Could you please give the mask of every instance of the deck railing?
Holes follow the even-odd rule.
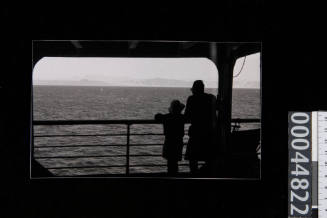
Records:
[[[33,158],[37,160],[47,159],[70,158],[104,158],[111,157],[109,158],[125,157],[126,161],[125,165],[103,165],[81,166],[48,167],[47,168],[48,170],[67,169],[71,169],[104,168],[125,167],[125,174],[129,176],[131,167],[163,167],[167,165],[163,164],[130,164],[130,157],[160,157],[162,154],[130,154],[130,147],[141,146],[145,147],[156,146],[162,146],[162,143],[148,143],[136,144],[138,143],[130,144],[130,136],[162,136],[162,133],[131,133],[131,126],[135,124],[145,124],[143,125],[152,124],[162,124],[154,120],[37,120],[33,122],[33,126],[47,126],[80,125],[113,125],[115,124],[126,125],[126,133],[102,134],[43,134],[45,135],[37,134],[33,134],[32,153]],[[126,144],[122,144],[80,145],[56,145],[48,146],[50,145],[38,146],[34,146],[34,139],[44,137],[42,138],[59,137],[114,137],[117,136],[126,136]],[[34,148],[70,148],[93,147],[121,147],[126,146],[125,154],[109,155],[75,155],[69,156],[65,155],[49,156],[34,156]],[[237,127],[242,123],[260,123],[260,119],[232,119],[233,125]],[[179,164],[179,166],[185,166],[188,164]]]

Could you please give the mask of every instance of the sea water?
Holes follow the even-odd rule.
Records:
[[[153,119],[156,113],[167,113],[171,100],[177,99],[186,104],[187,97],[191,95],[190,88],[144,87],[137,87],[61,86],[33,86],[33,120],[88,120]],[[122,136],[58,137],[34,137],[34,155],[41,164],[47,168],[95,166],[93,168],[82,168],[54,169],[50,170],[56,175],[64,176],[94,174],[125,173],[126,135]],[[68,135],[85,134],[89,135],[96,134],[126,134],[126,125],[120,124],[114,125],[83,125],[61,126],[34,126],[34,135]],[[233,89],[232,118],[260,118],[260,89]],[[163,147],[159,146],[130,146],[130,155],[160,155]],[[145,136],[139,135],[130,137],[130,144],[163,144],[164,136]],[[166,164],[165,160],[161,156],[155,157],[138,157],[130,157],[130,165]],[[162,125],[154,124],[141,125],[137,124],[131,126],[131,133],[162,133]],[[151,167],[141,166],[130,168],[130,172],[164,172],[166,167]],[[246,124],[241,128],[260,128],[260,124]],[[207,89],[206,92],[216,95],[217,89]],[[96,166],[120,165],[122,167],[96,167]],[[108,144],[123,145],[113,147],[96,145],[110,145]],[[114,156],[121,155],[121,157],[97,157],[100,156]],[[181,167],[181,171],[188,171],[187,167]],[[78,147],[64,147],[64,146],[76,145]],[[187,143],[187,134],[183,140]],[[49,157],[39,159],[36,157]],[[50,158],[58,156],[62,158]],[[188,124],[185,129],[187,132]]]

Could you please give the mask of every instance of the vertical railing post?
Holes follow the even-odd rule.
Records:
[[[30,138],[31,136],[30,141],[31,145],[29,146],[31,146],[30,163],[29,161],[30,167],[30,177],[33,177],[34,173],[33,175],[32,166],[32,161],[34,161],[34,126],[32,120],[30,121],[31,123],[31,133],[29,134],[31,134]]]
[[[128,122],[127,127],[127,135],[126,150],[126,175],[129,175],[129,164],[130,148],[129,144],[130,140],[130,125]]]
[[[31,158],[34,159],[34,126],[32,123],[31,128],[31,140],[30,138],[31,142]]]

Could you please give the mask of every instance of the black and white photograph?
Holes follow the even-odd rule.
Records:
[[[120,4],[91,2],[74,4],[51,2],[25,5],[4,3],[0,9],[2,41],[1,48],[0,93],[0,148],[1,196],[0,217],[65,218],[146,218],[233,218],[325,217],[325,198],[327,189],[324,183],[326,174],[325,157],[326,93],[324,57],[326,43],[323,34],[323,13],[317,10],[317,4],[296,2],[291,4],[260,0],[248,1],[229,0],[223,1],[180,4],[164,2],[155,2],[142,5],[137,2]]]
[[[181,41],[170,42],[164,41],[87,41],[83,40],[45,41],[33,41],[33,111],[31,155],[31,177],[74,177],[78,176],[109,177],[157,177],[180,178],[247,178],[260,179],[261,87],[261,43],[232,43]]]

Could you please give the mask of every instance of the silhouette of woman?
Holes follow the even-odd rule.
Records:
[[[189,160],[190,173],[194,175],[198,173],[198,161],[205,161],[206,166],[210,166],[210,162],[215,154],[214,155],[215,138],[217,131],[216,100],[215,95],[204,93],[204,84],[202,80],[196,80],[193,84],[191,91],[194,94],[188,97],[185,112],[185,119],[191,123],[188,131],[189,139],[187,146],[185,158],[187,160]]]

